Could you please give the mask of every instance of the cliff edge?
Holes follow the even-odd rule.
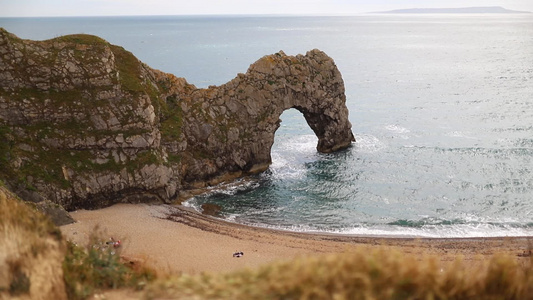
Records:
[[[299,109],[318,138],[317,150],[325,153],[347,148],[354,140],[348,115],[342,77],[333,60],[322,51],[313,50],[304,55],[288,56],[281,52],[263,57],[251,65],[247,72],[220,86],[199,89],[185,80],[148,67],[123,48],[91,35],[70,35],[43,41],[23,40],[0,28],[0,175],[21,198],[36,202],[46,198],[70,210],[81,208],[97,208],[119,202],[173,201],[183,191],[199,188],[266,170],[271,162],[270,152],[282,112],[291,108]]]

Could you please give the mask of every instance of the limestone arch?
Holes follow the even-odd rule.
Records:
[[[302,114],[308,125],[318,138],[317,151],[324,153],[334,152],[348,147],[355,141],[349,120],[343,79],[333,60],[323,52],[315,49],[304,55],[288,56],[281,52],[263,57],[251,65],[246,74],[239,74],[236,78],[221,86],[195,91],[191,97],[191,106],[199,107],[185,128],[188,150],[195,153],[209,153],[206,158],[194,158],[193,168],[186,169],[186,181],[202,178],[208,178],[225,173],[255,173],[265,170],[271,164],[271,149],[274,143],[275,134],[280,125],[280,117],[287,109],[295,109]],[[201,127],[196,120],[200,119],[205,123]],[[183,111],[192,112],[188,107]]]
[[[286,110],[295,109],[301,113],[309,126],[318,138],[317,151],[324,153],[334,152],[349,147],[355,140],[348,117],[344,83],[342,76],[332,58],[320,50],[314,49],[304,55],[288,56],[281,51],[275,54],[264,57],[251,65],[246,75],[247,79],[254,82],[251,86],[260,87],[251,98],[256,102],[260,103],[263,99],[267,99],[269,104],[280,108],[272,112],[274,118],[279,119]]]

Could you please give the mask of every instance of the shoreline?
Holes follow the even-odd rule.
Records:
[[[365,235],[321,231],[295,231],[288,229],[263,227],[233,222],[207,214],[200,213],[193,208],[181,205],[168,205],[182,212],[194,215],[190,217],[201,219],[208,222],[219,223],[229,226],[243,227],[244,228],[254,230],[262,230],[269,231],[275,234],[305,235],[318,236],[330,236],[344,238],[348,240],[357,239],[377,239],[396,240],[400,241],[405,240],[431,240],[436,241],[443,240],[448,241],[452,240],[463,241],[476,241],[490,239],[499,240],[508,238],[513,239],[531,239],[533,244],[533,236],[498,236],[476,237],[429,237],[410,235],[401,236],[389,235]]]
[[[445,267],[458,259],[466,266],[478,263],[495,254],[506,254],[524,262],[530,259],[528,250],[533,249],[533,237],[490,237],[438,238],[363,236],[329,233],[299,232],[257,227],[234,223],[198,213],[189,208],[160,204],[117,204],[100,210],[83,210],[72,212],[72,216],[77,222],[72,224],[61,226],[61,231],[68,240],[84,246],[97,225],[102,239],[113,238],[122,240],[120,254],[126,261],[143,263],[163,274],[197,274],[205,272],[227,272],[245,268],[254,268],[274,261],[289,260],[301,256],[349,252],[363,248],[370,250],[380,248],[398,251],[408,255],[415,255],[421,258],[429,256],[433,257]],[[233,253],[243,251],[243,257],[233,257]]]

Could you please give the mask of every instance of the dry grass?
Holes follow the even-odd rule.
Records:
[[[271,264],[256,270],[249,270],[223,275],[184,276],[159,282],[148,289],[146,295],[148,299],[310,299],[533,299],[533,270],[531,262],[526,266],[520,266],[512,257],[496,256],[472,269],[465,269],[460,259],[445,270],[441,269],[439,262],[433,258],[418,259],[398,252],[392,252],[385,249],[379,249],[371,252],[361,250],[353,253],[335,254],[303,258],[290,262]]]
[[[65,244],[60,231],[49,219],[34,208],[19,199],[5,188],[0,181],[0,299],[10,299],[14,297],[18,299],[85,299],[97,292],[111,289],[124,288],[142,289],[150,281],[155,278],[155,273],[141,265],[126,264],[121,260],[118,249],[108,246],[101,237],[100,233],[95,230],[88,244],[84,248],[68,242]]]
[[[61,265],[64,253],[64,247],[60,232],[45,216],[28,206],[18,199],[4,187],[0,183],[0,299],[15,297],[22,299],[65,299],[63,276]]]
[[[62,240],[61,232],[47,217],[33,209],[21,201],[14,195],[4,187],[0,185],[0,227],[5,227],[14,226],[21,230],[32,232],[34,232],[36,237],[50,236],[58,241]]]

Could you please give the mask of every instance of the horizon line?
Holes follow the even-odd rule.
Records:
[[[104,18],[109,17],[344,17],[368,15],[420,15],[418,16],[427,15],[513,15],[532,14],[533,12],[527,11],[519,11],[519,13],[496,13],[492,12],[474,13],[440,13],[436,12],[432,13],[416,13],[418,12],[409,13],[389,11],[377,11],[375,12],[347,13],[315,14],[290,14],[286,13],[280,14],[275,13],[273,14],[246,13],[240,14],[227,14],[223,13],[211,14],[139,14],[117,15],[53,15],[19,16],[0,16],[0,19],[17,18],[96,18],[100,17]]]
[[[532,11],[523,11],[508,9],[501,6],[470,6],[468,7],[455,7],[445,8],[441,7],[435,8],[424,8],[420,7],[402,8],[384,11],[371,11],[365,12],[339,13],[201,13],[179,14],[135,14],[83,15],[33,15],[27,16],[23,15],[13,16],[0,16],[0,18],[60,18],[64,17],[67,18],[71,17],[75,18],[92,17],[173,17],[210,17],[214,16],[221,17],[311,17],[318,16],[322,17],[347,16],[356,16],[372,14],[383,14],[392,15],[396,14],[400,15],[411,14],[423,15],[442,14],[452,15],[457,14],[465,15],[472,14],[480,15],[487,14],[497,15],[508,14],[529,14],[533,13]],[[454,10],[484,9],[489,8],[499,8],[506,12],[439,12],[437,11]],[[424,10],[433,12],[415,12]]]

